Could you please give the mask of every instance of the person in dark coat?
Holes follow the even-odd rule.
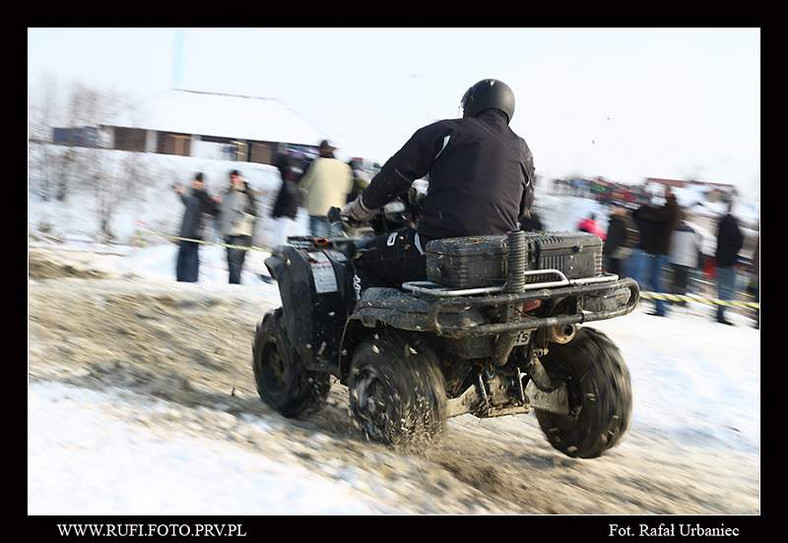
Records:
[[[294,160],[290,155],[284,153],[279,155],[276,165],[279,171],[282,182],[272,209],[271,217],[275,220],[274,245],[278,246],[287,242],[287,238],[294,231],[296,218],[301,201],[301,192],[297,184],[300,173]]]
[[[625,264],[633,248],[637,241],[635,226],[629,218],[627,209],[621,205],[613,204],[608,222],[608,229],[603,248],[603,255],[606,271],[621,276],[626,275]]]
[[[730,301],[734,299],[737,273],[736,268],[739,252],[743,245],[744,238],[737,219],[732,213],[732,203],[726,214],[719,222],[717,233],[717,245],[715,257],[717,267],[716,271],[718,291],[718,299],[725,301]],[[725,317],[725,306],[718,304],[716,314],[716,321],[721,324],[732,325]]]
[[[669,187],[665,187],[665,205],[659,206],[648,204],[640,207],[633,212],[633,217],[640,228],[640,247],[644,254],[641,276],[646,287],[653,292],[658,293],[664,292],[662,274],[663,268],[668,264],[671,237],[678,220],[679,208],[675,197]],[[666,305],[663,299],[655,299],[655,310],[649,315],[666,316]]]
[[[343,208],[341,214],[352,220],[363,220],[392,200],[409,191],[413,182],[430,174],[427,194],[422,201],[418,229],[405,227],[389,235],[380,236],[357,254],[355,262],[362,289],[371,286],[399,287],[402,282],[426,279],[426,260],[423,248],[429,240],[464,236],[505,234],[509,231],[519,229],[519,221],[533,204],[535,177],[532,154],[525,141],[512,131],[509,124],[514,112],[514,93],[505,83],[487,78],[470,87],[462,98],[463,118],[438,121],[419,129],[394,156],[389,159],[361,195]]]
[[[184,239],[179,240],[179,248],[176,265],[176,280],[180,282],[197,282],[199,277],[199,241],[203,239],[206,221],[209,215],[216,216],[218,212],[217,198],[209,195],[204,186],[204,176],[202,172],[198,172],[193,178],[191,188],[188,192],[180,183],[173,184],[173,189],[178,193],[185,207],[178,236]]]

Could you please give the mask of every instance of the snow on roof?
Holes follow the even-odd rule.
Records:
[[[223,137],[246,140],[281,142],[317,146],[322,139],[330,139],[299,116],[278,99],[232,95],[183,90],[172,90],[161,95],[136,115],[125,112],[104,124],[108,126],[117,126],[207,136]]]

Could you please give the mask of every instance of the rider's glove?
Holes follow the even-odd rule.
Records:
[[[373,214],[374,210],[368,209],[363,203],[361,194],[356,199],[344,206],[341,211],[340,215],[351,219],[358,222],[362,221]]]

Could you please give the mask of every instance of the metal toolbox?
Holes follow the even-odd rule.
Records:
[[[503,235],[440,239],[429,242],[425,247],[427,275],[428,280],[452,288],[474,288],[501,284],[506,281],[508,264],[508,246],[507,237]],[[553,269],[561,271],[569,280],[600,275],[602,268],[602,240],[595,235],[581,232],[526,232],[525,237],[526,248],[526,270]],[[526,277],[527,284],[545,280],[537,274]]]

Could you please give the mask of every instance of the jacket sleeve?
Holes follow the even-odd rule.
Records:
[[[201,192],[200,195],[201,211],[210,215],[214,216],[218,215],[219,211],[219,207],[215,201],[209,196],[207,192]]]
[[[521,165],[521,168],[525,177],[525,185],[522,199],[520,205],[520,219],[530,216],[530,209],[533,203],[535,194],[535,170],[533,161],[533,157],[529,149],[527,152],[525,159]]]
[[[445,138],[451,135],[450,125],[445,121],[440,121],[419,129],[398,152],[387,161],[362,194],[362,201],[367,208],[378,209],[401,194],[408,191],[415,180],[424,177],[430,170],[436,157],[443,147]]]
[[[256,200],[254,191],[249,188],[248,187],[246,192],[247,198],[247,203],[245,213],[252,215],[256,217],[258,216],[257,206],[257,202]]]

